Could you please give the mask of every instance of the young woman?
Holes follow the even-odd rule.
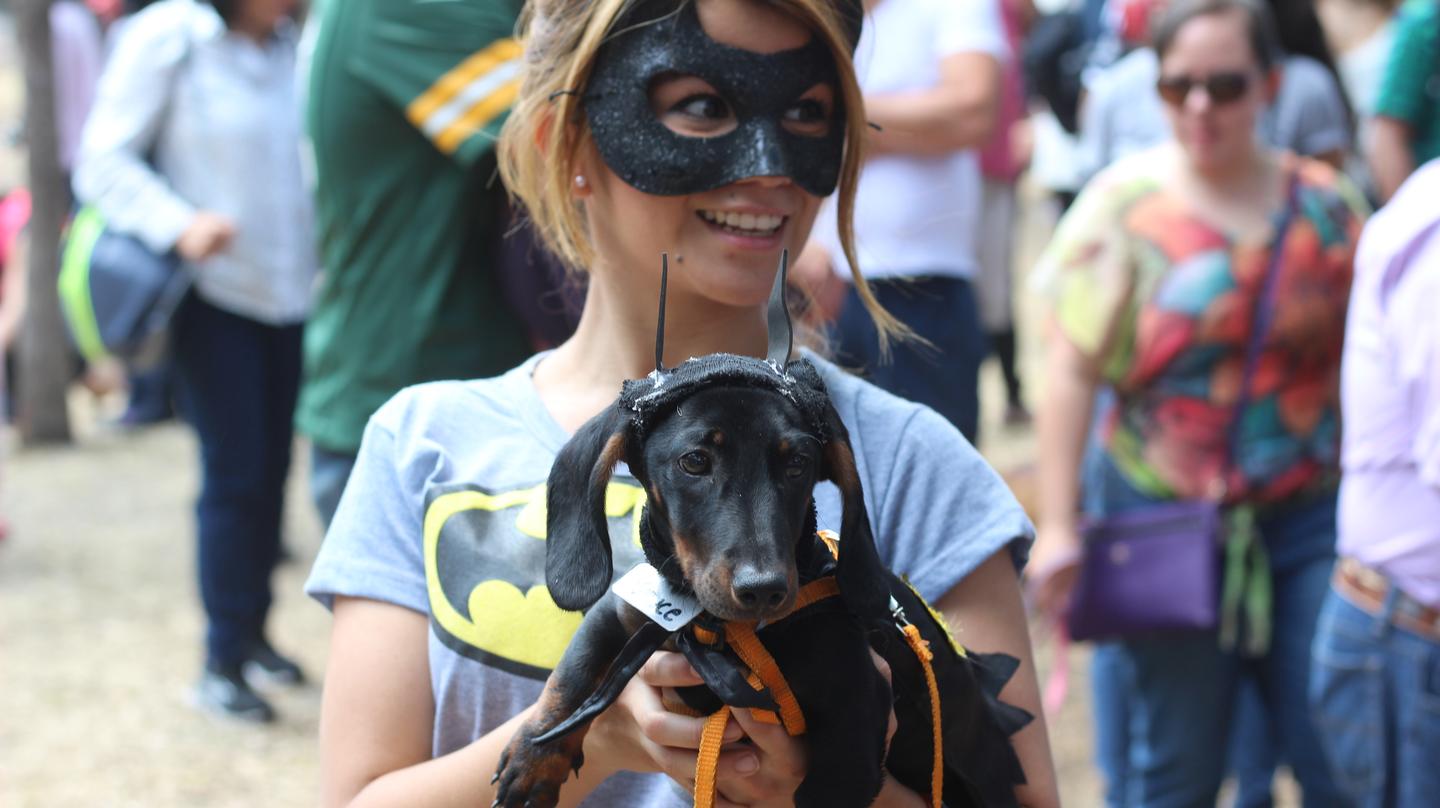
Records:
[[[1337,800],[1304,700],[1311,638],[1333,561],[1339,425],[1338,374],[1353,251],[1365,210],[1357,192],[1325,164],[1276,152],[1258,143],[1255,122],[1276,89],[1274,35],[1264,8],[1253,0],[1182,0],[1166,10],[1154,39],[1173,140],[1119,162],[1092,181],[1062,222],[1041,266],[1053,304],[1045,400],[1038,419],[1042,514],[1032,574],[1039,604],[1055,621],[1061,619],[1072,588],[1080,544],[1075,510],[1083,481],[1088,511],[1105,515],[1169,500],[1224,497],[1225,504],[1254,507],[1273,589],[1273,635],[1268,651],[1250,660],[1222,650],[1214,631],[1101,643],[1094,654],[1099,757],[1113,806],[1212,804],[1223,771],[1225,740],[1238,680],[1255,679],[1275,720],[1279,747],[1304,788],[1307,805]],[[1281,249],[1270,318],[1232,458],[1228,440],[1264,275]],[[1095,462],[1081,463],[1097,390],[1104,384],[1115,391],[1104,409]]]
[[[272,708],[248,684],[245,669],[294,685],[303,679],[300,669],[269,646],[264,629],[272,598],[270,578],[279,557],[284,486],[289,466],[293,416],[299,380],[301,334],[316,268],[310,202],[302,181],[299,152],[300,121],[294,94],[296,32],[290,18],[296,0],[163,0],[136,14],[119,37],[85,128],[74,181],[78,198],[97,207],[111,228],[135,236],[156,252],[175,251],[195,275],[194,292],[174,318],[172,343],[180,409],[199,437],[203,481],[197,505],[199,590],[207,618],[205,667],[196,694],[199,704],[228,716],[260,722],[273,718]]]
[[[376,413],[307,589],[334,610],[334,624],[321,725],[324,803],[328,805],[488,805],[499,752],[531,708],[579,619],[556,609],[544,586],[544,484],[556,452],[575,428],[613,403],[623,381],[652,371],[661,252],[670,254],[665,363],[717,351],[765,355],[765,305],[781,249],[801,249],[823,197],[839,186],[844,222],[851,211],[864,115],[850,60],[858,10],[845,17],[828,0],[552,1],[527,6],[524,82],[500,143],[505,177],[554,251],[591,277],[588,296],[575,337],[498,378],[411,387]],[[1023,665],[1002,696],[1038,717],[1014,739],[1030,782],[1018,795],[1027,805],[1056,805],[1056,792],[1015,571],[1028,543],[1026,519],[996,476],[940,415],[882,393],[820,361],[823,376],[853,436],[883,557],[949,615],[963,644],[1019,656]],[[657,689],[700,682],[681,657],[662,654],[653,659],[586,735],[584,767],[560,792],[563,805],[688,806],[701,721],[662,710]],[[720,764],[721,805],[788,805],[807,768],[803,743],[746,717],[735,727]],[[630,537],[641,495],[633,481],[615,480],[606,499],[619,569],[641,558]],[[821,525],[838,524],[838,493],[827,486],[816,490]],[[920,798],[891,781],[877,804],[916,805]]]

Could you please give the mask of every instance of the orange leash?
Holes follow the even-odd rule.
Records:
[[[731,709],[727,704],[705,719],[698,753],[694,793],[694,808],[713,808],[716,791],[716,779],[718,758],[723,741],[723,736],[731,714]]]
[[[768,690],[778,707],[782,724],[791,736],[803,735],[806,729],[806,723],[798,702],[774,659],[756,636],[753,624],[747,623],[732,622],[724,624],[726,639],[741,659],[754,673]]]
[[[930,697],[932,732],[932,753],[931,804],[933,808],[941,808],[943,793],[943,743],[941,723],[941,710],[938,686],[931,663],[933,655],[917,627],[908,623],[902,629],[908,644],[921,663]]]
[[[792,737],[803,734],[806,726],[804,716],[793,693],[773,657],[764,647],[756,635],[753,623],[731,623],[724,625],[725,639],[751,671],[748,682],[757,690],[768,689],[779,709],[779,717],[767,710],[751,710],[752,716],[761,721],[781,724]],[[731,712],[730,706],[724,705],[706,719],[697,756],[694,797],[695,808],[713,808],[718,761],[723,737]],[[806,584],[798,595],[796,605],[782,619],[810,605],[839,594],[838,584],[832,577]],[[697,639],[712,646],[721,639],[713,632],[698,626],[692,628]]]

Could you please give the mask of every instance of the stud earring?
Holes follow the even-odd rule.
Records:
[[[574,184],[577,189],[583,189],[588,187],[588,182],[584,175],[577,174],[574,178]]]

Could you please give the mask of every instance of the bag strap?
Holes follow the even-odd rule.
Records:
[[[1264,342],[1275,316],[1274,297],[1288,239],[1288,232],[1299,209],[1299,178],[1294,169],[1290,169],[1292,173],[1287,184],[1285,207],[1277,223],[1277,229],[1259,294],[1252,311],[1251,333],[1248,341],[1240,389],[1228,428],[1225,454],[1222,465],[1222,479],[1228,488],[1238,450],[1243,417],[1252,400],[1252,387]]]
[[[1254,658],[1263,656],[1270,646],[1273,597],[1267,550],[1260,539],[1255,511],[1250,506],[1242,506],[1225,512],[1224,564],[1220,603],[1219,642],[1222,649]],[[1300,205],[1298,172],[1293,169],[1287,186],[1285,207],[1281,216],[1265,275],[1253,309],[1251,334],[1248,342],[1241,386],[1228,431],[1225,460],[1222,467],[1223,483],[1228,488],[1234,469],[1243,417],[1252,399],[1252,386],[1264,341],[1275,316],[1274,298],[1289,231]],[[1240,643],[1242,623],[1244,642]]]

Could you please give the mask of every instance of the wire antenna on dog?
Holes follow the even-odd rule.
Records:
[[[662,253],[662,273],[660,286],[655,355],[655,364],[657,377],[664,372],[663,363],[663,357],[665,326],[666,296],[668,277],[668,253]]]
[[[793,348],[793,332],[786,294],[786,287],[788,268],[788,249],[784,249],[781,254],[779,266],[769,302],[767,314],[767,326],[769,338],[767,357],[768,361],[783,373],[790,360]]]

